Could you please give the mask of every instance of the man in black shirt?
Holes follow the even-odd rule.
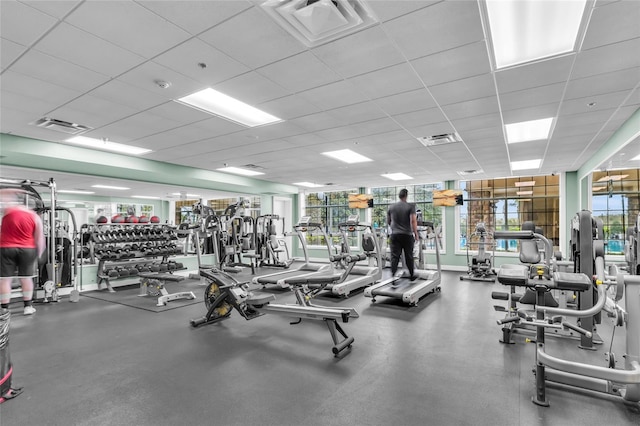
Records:
[[[401,253],[404,252],[405,264],[409,271],[411,281],[415,280],[413,255],[414,241],[418,241],[419,236],[418,234],[416,210],[415,205],[406,201],[408,193],[407,189],[402,189],[399,193],[399,197],[400,201],[391,205],[388,210],[387,215],[387,224],[391,229],[390,243],[391,255],[391,264],[392,276],[396,275]]]

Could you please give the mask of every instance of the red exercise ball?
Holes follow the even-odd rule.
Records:
[[[125,221],[123,216],[119,215],[114,215],[111,220],[112,223],[124,223]]]
[[[100,224],[104,224],[108,223],[108,218],[104,216],[100,216],[96,219],[96,223]]]
[[[135,216],[133,215],[125,217],[125,222],[128,223],[138,223],[138,218]]]
[[[153,216],[150,218],[150,222],[153,223],[160,223],[160,218],[157,216]]]
[[[139,223],[149,223],[149,219],[148,217],[143,215],[138,218]]]

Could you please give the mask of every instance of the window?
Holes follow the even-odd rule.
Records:
[[[357,189],[333,192],[320,192],[308,193],[305,198],[305,212],[304,216],[310,216],[312,222],[324,224],[326,233],[339,233],[338,224],[346,221],[349,215],[358,214],[358,209],[349,209],[348,194],[358,193]],[[307,244],[313,246],[323,246],[327,244],[320,235],[307,235]],[[333,244],[340,245],[340,237],[338,236],[332,239]],[[354,238],[350,238],[349,246],[357,246],[357,242]]]
[[[463,191],[464,204],[459,211],[460,216],[459,249],[464,250],[467,245],[467,238],[471,237],[477,224],[483,222],[490,236],[496,230],[520,230],[523,222],[531,221],[542,230],[542,234],[550,240],[556,249],[559,245],[559,178],[555,176],[538,176],[472,181],[461,181],[460,186]],[[519,252],[518,240],[497,240],[496,245],[496,252]]]
[[[639,170],[630,169],[605,172],[594,172],[592,176],[592,208],[593,216],[602,220],[604,234],[606,255],[623,255],[627,229],[635,225],[640,209],[640,175]]]
[[[442,214],[442,207],[433,207],[433,191],[444,189],[444,185],[440,182],[435,184],[428,184],[375,188],[372,189],[373,201],[372,222],[373,228],[385,228],[387,211],[390,205],[398,201],[398,195],[401,189],[406,188],[409,193],[406,201],[416,203],[416,209],[422,213],[423,220],[428,221],[433,221],[435,226],[442,225],[443,221]],[[430,240],[428,248],[434,250],[433,243],[434,240]]]

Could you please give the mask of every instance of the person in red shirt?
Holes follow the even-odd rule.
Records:
[[[13,278],[18,278],[21,285],[24,307],[24,315],[31,315],[36,312],[32,302],[34,287],[33,277],[37,275],[37,260],[43,253],[45,246],[45,242],[42,222],[39,216],[33,211],[29,209],[21,202],[23,192],[15,190],[4,190],[0,195],[4,212],[0,226],[0,306],[4,309],[8,309],[11,297],[11,286]]]

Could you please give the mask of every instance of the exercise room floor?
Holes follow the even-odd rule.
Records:
[[[546,392],[552,406],[543,408],[530,403],[534,390],[534,344],[499,344],[500,331],[495,321],[503,315],[494,311],[490,291],[502,289],[500,284],[460,281],[458,273],[444,273],[442,292],[428,295],[413,309],[381,297],[374,304],[360,292],[347,299],[317,297],[315,304],[357,307],[361,317],[342,325],[348,334],[356,338],[351,352],[341,359],[332,357],[330,333],[322,322],[306,320],[297,325],[289,325],[289,319],[271,314],[247,322],[236,311],[224,322],[192,329],[188,321],[205,313],[201,292],[197,294],[200,303],[161,312],[153,312],[81,295],[79,303],[70,303],[67,297],[60,302],[38,306],[35,316],[25,317],[18,302],[12,304],[10,352],[14,366],[13,385],[24,387],[23,395],[0,405],[1,426],[80,425],[211,425],[215,426],[238,425],[396,425],[640,425],[640,410],[613,397],[549,387]],[[612,328],[606,318],[598,330],[606,343],[595,352],[577,349],[575,340],[549,338],[547,348],[550,354],[606,366],[603,353],[608,349]],[[618,327],[614,351],[622,361],[624,331]],[[293,302],[292,293],[268,288],[282,302]],[[179,284],[167,284],[169,291],[177,291]]]

